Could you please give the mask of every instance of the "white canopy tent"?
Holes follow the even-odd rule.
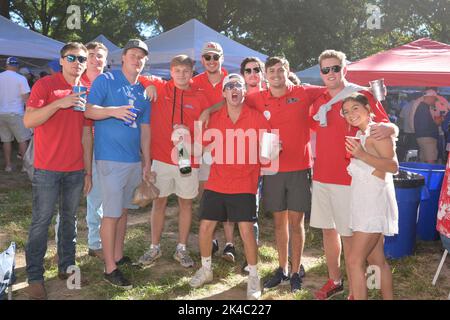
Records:
[[[95,39],[91,40],[91,42],[99,42],[105,45],[109,52],[113,52],[118,50],[121,49],[112,42],[105,36],[103,34],[99,34]]]
[[[28,58],[51,60],[59,57],[59,50],[63,47],[64,43],[55,40],[21,26],[2,16],[0,16],[0,55],[7,56],[14,56]]]
[[[169,68],[170,60],[176,55],[185,54],[196,60],[195,70],[201,72],[203,68],[201,64],[201,50],[205,42],[212,41],[220,43],[224,51],[224,62],[223,66],[230,72],[235,72],[239,71],[241,62],[245,57],[252,56],[258,57],[264,62],[267,56],[249,48],[219,33],[195,19],[192,19],[177,27],[145,41],[149,48],[149,64],[145,66],[145,71],[159,76],[169,77]],[[112,69],[120,68],[121,64],[122,49],[109,54],[108,60]]]

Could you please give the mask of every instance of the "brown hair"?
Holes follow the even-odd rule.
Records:
[[[288,72],[290,70],[289,63],[287,59],[283,57],[279,57],[275,56],[276,57],[270,57],[266,60],[265,64],[265,68],[266,70],[271,67],[279,63],[281,63],[283,67],[285,67]]]
[[[97,48],[98,48],[102,49],[108,53],[108,49],[107,48],[103,43],[99,42],[97,42],[93,41],[86,44],[87,51],[88,50],[93,50]]]
[[[252,62],[253,62],[257,63],[262,72],[265,70],[263,62],[258,58],[256,57],[246,57],[241,63],[240,67],[240,71],[241,75],[244,75],[245,69],[246,64]]]
[[[170,63],[170,69],[174,68],[173,67],[181,65],[190,67],[193,71],[195,63],[193,59],[186,55],[178,55],[174,57],[173,57]]]
[[[364,108],[368,111],[371,118],[375,117],[370,106],[369,100],[368,99],[365,95],[358,92],[354,92],[356,93],[353,93],[349,96],[344,99],[343,100],[342,106],[341,110],[343,111],[343,108],[344,104],[350,101],[352,101],[360,104],[364,106]]]
[[[68,51],[77,49],[82,50],[86,52],[86,54],[88,53],[87,49],[82,43],[76,42],[70,42],[66,44],[65,44],[60,51],[60,55],[62,59]]]
[[[344,52],[333,50],[324,50],[320,55],[318,59],[319,61],[319,65],[322,66],[322,61],[326,59],[335,58],[339,60],[340,62],[341,67],[345,67],[346,65],[346,56]]]

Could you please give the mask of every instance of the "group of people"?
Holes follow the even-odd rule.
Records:
[[[61,50],[61,71],[36,82],[27,101],[24,119],[25,128],[34,128],[34,162],[32,219],[26,251],[29,296],[34,299],[45,299],[47,295],[44,284],[44,258],[47,248],[48,232],[55,206],[59,205],[60,222],[57,230],[58,278],[68,279],[67,267],[75,264],[76,240],[76,213],[82,192],[88,197],[87,213],[89,254],[104,261],[104,279],[113,285],[129,289],[133,285],[121,271],[121,266],[134,263],[146,266],[155,264],[162,255],[160,243],[163,231],[168,195],[176,194],[179,206],[178,241],[172,258],[188,269],[195,265],[187,247],[192,218],[193,200],[200,195],[199,246],[202,264],[188,283],[195,289],[213,280],[212,257],[219,247],[214,232],[218,222],[224,223],[226,243],[221,254],[226,260],[235,261],[236,252],[233,233],[236,222],[242,239],[248,275],[247,299],[259,299],[263,290],[289,283],[292,292],[300,291],[305,271],[301,263],[305,239],[304,222],[305,212],[311,212],[310,226],[321,229],[329,279],[315,294],[317,299],[327,299],[344,290],[343,276],[340,269],[342,247],[344,252],[350,299],[368,299],[365,275],[366,263],[378,266],[381,273],[381,290],[384,299],[392,299],[392,275],[383,252],[383,236],[398,233],[398,216],[392,178],[398,167],[395,151],[396,126],[390,123],[382,106],[367,89],[347,82],[345,53],[328,49],[319,56],[320,70],[325,87],[295,84],[296,79],[289,80],[290,68],[286,58],[271,57],[264,63],[253,57],[244,58],[239,73],[228,74],[222,66],[225,57],[220,43],[206,42],[201,52],[201,61],[205,71],[193,78],[194,61],[186,55],[177,55],[170,61],[170,81],[140,75],[150,55],[147,45],[139,39],[131,39],[123,48],[121,69],[103,73],[108,52],[102,43],[68,43]],[[136,262],[124,255],[127,216],[134,190],[141,182],[154,184],[160,192],[151,209],[151,244]],[[279,266],[261,286],[257,265],[259,237],[257,223],[260,199],[264,210],[272,212]],[[269,157],[261,157],[262,136],[273,132],[278,138]],[[190,173],[182,173],[180,146],[189,152]],[[311,149],[311,132],[316,132],[316,153],[314,161]],[[86,87],[88,92],[73,92],[72,87],[79,85]]]

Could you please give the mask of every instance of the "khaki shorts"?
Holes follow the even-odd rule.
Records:
[[[336,229],[341,236],[352,236],[352,232],[350,228],[350,186],[321,183],[313,180],[312,189],[312,205],[310,222],[310,226],[313,227],[323,229]]]
[[[156,181],[155,185],[160,191],[159,198],[167,197],[172,194],[174,194],[183,199],[194,199],[198,194],[199,181],[198,180],[198,169],[192,168],[191,174],[187,175],[181,175],[177,166],[154,160],[152,164],[152,171],[156,173]]]
[[[10,142],[14,141],[14,138],[20,143],[31,139],[32,134],[30,129],[25,128],[23,121],[23,115],[12,113],[6,114],[0,114],[0,136],[1,142]]]
[[[417,142],[419,146],[420,151],[419,152],[419,157],[421,162],[435,162],[438,158],[438,156],[437,139],[430,137],[420,137],[422,138],[417,138]]]

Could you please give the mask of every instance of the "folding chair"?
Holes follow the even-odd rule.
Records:
[[[441,271],[448,254],[450,248],[448,248],[446,247],[444,241],[443,244],[445,249],[443,254],[439,265],[435,275],[432,282],[432,284],[434,287]],[[450,300],[450,294],[449,292],[448,300]]]
[[[12,286],[15,281],[15,276],[14,272],[15,266],[15,254],[16,246],[14,242],[12,242],[8,249],[0,254],[0,300],[4,300],[5,295],[7,291],[8,300],[12,300]]]

